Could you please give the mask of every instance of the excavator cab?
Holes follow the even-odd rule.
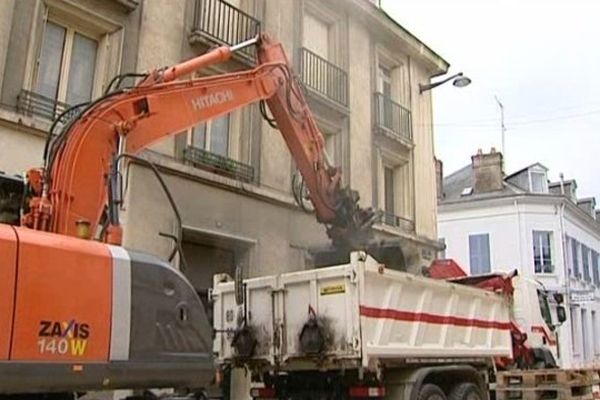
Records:
[[[0,223],[12,225],[19,225],[20,217],[20,211],[24,196],[24,181],[19,175],[9,175],[0,171]]]

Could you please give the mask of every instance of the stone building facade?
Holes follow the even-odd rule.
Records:
[[[389,17],[377,4],[367,0],[330,1],[302,0],[37,0],[3,0],[0,4],[0,169],[8,174],[21,174],[29,167],[41,165],[44,146],[51,121],[69,106],[101,96],[116,73],[153,70],[197,55],[218,44],[234,44],[265,31],[282,42],[303,85],[333,161],[342,167],[344,183],[359,191],[362,204],[386,211],[376,229],[379,236],[401,242],[409,269],[428,265],[438,249],[436,226],[436,190],[430,91],[420,95],[418,85],[447,71],[448,63]],[[211,275],[216,272],[232,272],[237,264],[250,276],[311,267],[308,249],[328,243],[325,231],[312,214],[302,211],[294,201],[291,191],[294,173],[293,161],[280,135],[263,120],[255,104],[166,139],[142,154],[160,168],[182,215],[185,258],[189,267],[186,272],[201,294],[212,285]],[[125,246],[165,258],[172,252],[173,242],[158,233],[174,233],[177,228],[173,212],[150,170],[132,163],[127,172],[126,199],[123,214]],[[200,76],[251,68],[255,58],[250,48],[226,64],[200,71]]]

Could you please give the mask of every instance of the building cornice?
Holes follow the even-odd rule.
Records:
[[[467,210],[471,210],[508,205],[512,204],[516,201],[522,204],[529,204],[559,206],[564,203],[566,209],[573,214],[574,218],[598,235],[600,235],[600,223],[570,200],[565,196],[559,195],[525,193],[523,194],[500,195],[486,198],[473,199],[468,201],[441,202],[437,205],[439,214],[446,212],[451,212]]]
[[[365,20],[370,29],[377,30],[395,40],[401,40],[407,49],[407,54],[413,57],[422,63],[430,72],[432,77],[444,74],[448,71],[450,64],[444,59],[397,22],[382,9],[369,1],[365,0],[352,0],[351,4],[353,9],[361,19]]]

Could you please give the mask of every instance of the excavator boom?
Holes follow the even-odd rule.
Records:
[[[318,220],[328,226],[328,233],[335,243],[356,243],[356,238],[365,238],[376,216],[371,210],[359,208],[357,192],[341,188],[341,171],[327,163],[323,137],[316,124],[281,44],[264,35],[256,40],[258,62],[254,69],[202,78],[176,79],[193,73],[204,67],[227,60],[237,48],[220,47],[198,57],[166,69],[154,71],[133,88],[110,93],[90,105],[54,139],[49,149],[45,170],[39,181],[36,196],[30,201],[30,211],[24,218],[24,225],[37,229],[73,236],[78,236],[80,223],[89,225],[89,232],[96,232],[101,222],[105,208],[111,200],[106,177],[110,175],[112,161],[122,153],[136,154],[158,141],[186,130],[204,121],[215,118],[259,101],[265,100],[303,178]],[[109,243],[120,244],[120,231],[117,220],[111,222],[101,239]]]
[[[250,70],[201,78],[192,77],[198,69],[227,60],[238,46],[218,48],[194,59],[143,76],[135,87],[110,91],[90,104],[79,105],[68,111],[76,114],[56,136],[51,129],[43,168],[30,170],[27,177],[28,209],[19,226],[14,223],[21,199],[13,196],[0,206],[0,217],[9,224],[0,224],[0,325],[4,327],[0,335],[0,394],[47,393],[158,387],[184,388],[192,393],[205,385],[213,374],[211,328],[201,296],[179,269],[150,255],[128,250],[120,246],[121,236],[118,214],[121,197],[120,180],[123,159],[133,157],[157,141],[189,129],[197,124],[260,101],[266,102],[274,118],[268,121],[277,125],[301,173],[318,220],[327,225],[329,234],[335,243],[352,248],[368,231],[376,214],[359,207],[356,193],[342,187],[340,170],[328,164],[323,140],[281,45],[263,35],[257,42],[257,66]],[[0,178],[0,193],[20,190],[23,182]]]

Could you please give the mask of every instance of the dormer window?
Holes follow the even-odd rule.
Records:
[[[530,188],[531,192],[536,193],[547,193],[548,189],[546,173],[542,171],[530,171]]]

